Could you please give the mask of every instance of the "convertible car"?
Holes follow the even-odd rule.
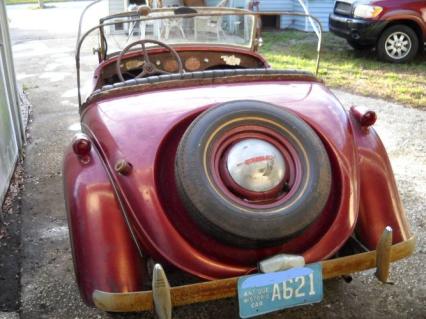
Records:
[[[226,8],[187,7],[150,9],[146,5],[101,19],[100,24],[79,35],[76,58],[82,132],[76,134],[64,156],[64,188],[76,277],[83,300],[88,304],[110,312],[155,311],[160,318],[171,318],[172,307],[218,299],[238,296],[241,318],[322,300],[322,280],[376,267],[376,276],[383,282],[387,282],[390,263],[408,256],[414,251],[415,240],[409,229],[386,151],[373,127],[377,114],[358,105],[347,111],[318,77],[319,57],[314,72],[295,70],[274,70],[257,51],[260,45],[260,15],[250,11]],[[80,56],[85,43],[93,45],[99,61],[93,74],[91,90],[85,99],[81,94]],[[318,56],[320,52],[321,26],[310,14],[272,13],[262,12],[263,15],[290,15],[308,19],[319,38]]]

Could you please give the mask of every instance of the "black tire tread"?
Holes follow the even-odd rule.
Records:
[[[324,207],[330,191],[331,179],[331,169],[327,154],[321,141],[314,131],[304,122],[291,112],[267,103],[256,101],[234,101],[209,109],[192,122],[186,131],[178,147],[175,164],[176,184],[182,201],[192,219],[206,231],[218,239],[239,246],[266,246],[275,244],[298,233],[310,225],[318,216]],[[293,210],[281,211],[269,215],[244,213],[233,211],[234,204],[231,208],[225,206],[227,202],[223,200],[208,187],[207,177],[194,174],[194,170],[201,165],[197,154],[203,146],[203,134],[220,124],[223,119],[245,116],[249,113],[253,114],[274,117],[276,121],[281,116],[286,116],[287,128],[303,137],[303,141],[310,141],[310,153],[318,160],[321,167],[318,171],[320,176],[315,179],[320,182],[319,186],[313,183],[308,184],[307,196],[296,202],[297,207]],[[269,225],[275,231],[271,233],[256,229],[260,222],[262,229],[267,229]],[[219,219],[227,220],[226,224],[212,219],[212,210]],[[311,205],[308,210],[302,199],[308,200]],[[236,107],[239,105],[250,105],[249,109]],[[289,222],[283,224],[283,218]],[[300,219],[300,214],[306,217]],[[234,214],[231,223],[231,214]]]

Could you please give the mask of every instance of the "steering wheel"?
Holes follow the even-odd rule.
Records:
[[[178,72],[183,74],[183,67],[181,59],[178,54],[173,48],[162,42],[155,40],[146,39],[142,40],[136,41],[130,44],[121,51],[116,62],[116,68],[117,74],[120,80],[124,82],[125,80],[121,68],[121,62],[124,55],[132,48],[137,45],[141,45],[143,54],[144,62],[142,67],[142,71],[134,79],[140,78],[146,75],[159,74],[170,74],[173,72],[168,72],[160,69],[153,63],[151,62],[147,51],[145,45],[147,43],[152,43],[164,48],[167,49],[177,62],[178,66]]]

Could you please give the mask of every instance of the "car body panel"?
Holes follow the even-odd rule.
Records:
[[[360,198],[359,219],[357,225],[357,233],[362,240],[364,245],[372,250],[376,248],[379,241],[381,233],[385,227],[389,226],[394,230],[393,239],[393,243],[397,243],[407,239],[411,236],[408,224],[399,194],[390,162],[383,144],[377,134],[373,129],[364,129],[355,121],[353,121],[355,136],[359,157],[360,185]]]
[[[100,245],[98,239],[81,227],[81,223],[90,223],[93,228],[104,234],[111,232],[112,223],[94,219],[90,216],[101,216],[94,205],[84,205],[85,199],[93,196],[89,190],[84,193],[68,192],[67,203],[78,203],[78,207],[68,207],[75,247],[91,247],[94,253],[88,260],[79,256],[77,268],[78,280],[83,283],[84,296],[89,296],[94,288],[104,291],[137,291],[143,280],[141,261],[127,228],[125,219],[118,209],[120,204],[131,223],[143,251],[153,258],[173,265],[201,278],[213,279],[237,276],[253,271],[257,260],[282,252],[302,253],[308,263],[331,257],[353,232],[356,224],[361,241],[369,247],[375,247],[385,226],[391,225],[395,231],[394,242],[398,243],[409,238],[408,227],[405,220],[394,180],[389,177],[392,171],[382,144],[373,129],[366,130],[350,117],[330,91],[319,82],[282,82],[216,85],[141,93],[127,96],[102,99],[87,105],[82,120],[83,129],[93,140],[100,156],[92,152],[93,162],[87,167],[81,164],[70,149],[67,154],[65,165],[66,189],[88,189],[82,182],[85,175],[93,185],[90,189],[101,188],[106,190],[110,199],[102,208],[102,216],[113,216],[114,225],[119,225],[119,234],[114,237],[120,246],[124,241],[127,253],[124,257],[133,286],[124,286],[120,271],[116,272],[116,265],[105,263],[105,253],[114,242],[109,235],[105,245]],[[223,244],[202,233],[186,215],[174,188],[173,155],[180,137],[195,116],[207,108],[230,99],[259,99],[288,108],[297,114],[313,127],[325,143],[330,154],[334,154],[332,160],[333,173],[340,178],[333,180],[333,195],[321,218],[300,236],[278,247],[253,250],[241,249]],[[132,164],[133,170],[129,176],[123,176],[114,172],[114,163],[122,158]],[[117,284],[105,288],[105,276]],[[96,271],[97,267],[106,267],[105,272]],[[103,170],[105,165],[109,179]],[[83,268],[92,270],[78,272]],[[168,195],[161,190],[167,188]],[[167,149],[169,154],[162,153]],[[371,175],[376,177],[372,182]]]
[[[139,235],[143,237],[142,244],[154,240],[155,251],[165,251],[160,257],[171,261],[178,245],[182,244],[182,253],[190,248],[183,238],[180,244],[175,238],[181,237],[167,216],[159,196],[158,181],[155,169],[161,146],[176,124],[212,105],[230,100],[255,98],[291,108],[321,133],[321,137],[327,136],[328,142],[335,150],[339,168],[342,175],[343,197],[341,209],[353,217],[337,219],[339,236],[348,237],[356,222],[357,200],[356,166],[349,164],[356,161],[355,154],[346,114],[337,101],[330,97],[326,89],[318,83],[287,83],[241,84],[191,88],[162,91],[134,95],[129,97],[109,99],[87,107],[83,119],[84,130],[95,139],[111,171],[116,161],[123,158],[132,164],[135,169],[130,176],[114,175],[113,179],[121,189],[120,193],[126,194],[125,202],[133,221],[138,225]],[[337,243],[334,238],[332,250],[320,241],[313,247],[305,252],[307,260],[313,260],[328,257],[340,247],[343,242]],[[224,272],[218,267],[217,272],[203,274],[197,265],[197,275],[209,278],[219,278],[235,274]],[[253,265],[253,259],[246,256],[239,261],[249,262]],[[163,232],[168,235],[157,236],[160,228],[165,228]],[[245,272],[251,266],[246,264],[242,266]],[[241,273],[241,266],[231,270]],[[251,95],[246,92],[262,92],[262,94],[255,93]],[[164,248],[173,244],[169,251]],[[173,241],[168,236],[176,236]],[[152,251],[154,247],[144,247]],[[178,253],[177,259],[183,259]],[[195,260],[191,256],[191,264]],[[322,123],[328,123],[325,128]],[[265,256],[271,252],[265,251]],[[207,255],[199,260],[205,260]]]
[[[426,43],[426,5],[425,1],[396,1],[398,0],[386,1],[380,0],[378,1],[365,1],[365,3],[379,6],[384,9],[376,18],[366,19],[353,17],[353,14],[349,15],[342,15],[336,12],[331,13],[329,18],[330,26],[330,30],[337,35],[347,39],[348,40],[357,42],[364,45],[374,45],[386,27],[399,21],[403,23],[410,21],[415,24],[420,32],[419,37]]]
[[[330,31],[339,36],[352,41],[356,41],[364,45],[374,45],[382,32],[386,27],[389,22],[387,21],[374,21],[362,19],[343,17],[337,15],[333,13],[330,16],[330,21],[329,23]]]
[[[336,237],[347,238],[355,225],[357,208],[356,168],[347,163],[354,161],[354,149],[347,131],[348,125],[345,113],[337,101],[329,97],[323,86],[317,83],[274,83],[222,85],[152,92],[119,98],[109,99],[87,107],[83,119],[83,124],[87,133],[98,141],[109,167],[113,168],[116,161],[124,157],[135,169],[130,176],[115,175],[114,179],[121,189],[121,193],[126,194],[126,206],[138,229],[145,233],[142,242],[154,240],[155,251],[163,251],[161,258],[182,264],[183,254],[191,256],[188,262],[195,263],[194,254],[187,254],[192,245],[182,237],[182,242],[176,241],[180,234],[167,216],[163,202],[159,197],[158,176],[155,170],[157,159],[161,157],[160,148],[176,124],[204,110],[207,106],[231,100],[246,99],[258,99],[279,105],[291,107],[309,123],[329,139],[335,139],[332,146],[336,153],[344,152],[336,156],[342,176],[346,181],[341,181],[345,193],[341,205],[342,214],[337,214],[338,218],[335,222],[341,224],[335,229],[339,232],[325,247],[321,240],[314,245],[318,247],[306,250],[306,259],[311,260],[328,257],[343,244],[344,240],[335,241]],[[188,271],[204,278],[220,278],[243,273],[254,266],[260,256],[267,256],[282,249],[266,249],[262,252],[227,247],[206,237],[207,244],[203,253],[211,252],[212,243],[221,249],[213,249],[224,258],[237,255],[239,260],[232,260],[238,267],[227,266],[230,272],[219,267],[215,271],[202,269],[199,265]],[[337,114],[324,112],[323,108],[340,109]],[[199,261],[203,263],[209,258],[206,254]],[[173,175],[167,177],[167,183],[172,183]],[[182,245],[182,251],[174,257],[178,250],[178,245]],[[321,123],[331,123],[327,128],[321,127]],[[207,261],[206,266],[211,267],[213,261]],[[319,96],[323,96],[323,102],[318,101]],[[293,244],[293,252],[298,245]],[[180,268],[190,268],[180,264]],[[122,126],[118,123],[129,123]],[[165,228],[160,233],[159,228]],[[316,239],[321,236],[315,234]]]
[[[96,289],[101,289],[110,292],[120,292],[141,290],[143,286],[144,266],[136,245],[132,238],[115,196],[113,187],[108,178],[102,163],[95,150],[92,149],[89,162],[83,162],[69,147],[65,153],[63,174],[64,178],[65,201],[67,207],[71,246],[75,262],[74,267],[81,294],[86,303],[92,304],[92,292]]]

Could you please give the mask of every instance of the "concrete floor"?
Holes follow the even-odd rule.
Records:
[[[76,96],[75,63],[73,59],[78,15],[87,1],[55,4],[55,8],[44,10],[28,10],[29,5],[8,7],[18,80],[23,84],[33,105],[33,120],[30,126],[31,142],[26,146],[25,181],[22,208],[22,237],[21,318],[150,318],[151,314],[123,315],[110,315],[85,306],[80,300],[74,278],[62,189],[61,167],[63,150],[79,127],[79,118]],[[366,105],[379,112],[379,120],[376,127],[389,151],[403,199],[413,230],[418,236],[418,245],[414,256],[392,266],[392,275],[395,285],[383,285],[374,280],[373,271],[356,274],[352,283],[348,284],[341,280],[330,280],[325,282],[325,297],[322,303],[264,316],[268,318],[426,318],[425,227],[426,204],[425,199],[426,171],[425,144],[423,140],[426,135],[426,113],[379,100],[359,97],[336,90],[336,94],[347,107],[353,104]],[[238,306],[236,300],[230,299],[216,302],[178,308],[175,312],[175,318],[238,318]]]

